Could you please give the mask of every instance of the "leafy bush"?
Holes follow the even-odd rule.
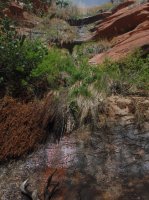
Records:
[[[133,54],[128,56],[120,61],[114,62],[107,60],[101,65],[99,70],[97,70],[97,76],[98,76],[97,80],[96,85],[103,85],[110,89],[111,90],[117,93],[124,93],[131,92],[135,90],[148,90],[149,88],[149,56],[145,57],[147,58],[142,58],[141,55],[141,51],[137,51]]]
[[[33,88],[34,89],[32,85],[33,81],[30,75],[32,70],[37,67],[38,64],[42,61],[44,57],[47,52],[47,49],[38,41],[33,41],[25,40],[25,37],[17,37],[17,35],[14,29],[10,27],[10,23],[9,21],[5,19],[3,23],[2,33],[0,37],[0,82],[1,94],[3,90],[3,95],[7,94],[17,97],[15,96],[20,96],[21,94],[29,92],[33,92]]]
[[[131,92],[132,88],[136,88],[136,90],[141,89],[149,89],[149,82],[148,84],[149,77],[149,72],[148,61],[149,57],[143,59],[138,52],[118,62],[113,62],[109,60],[105,60],[103,64],[99,66],[90,66],[87,59],[85,57],[78,55],[77,59],[74,59],[72,56],[65,53],[58,49],[52,48],[47,55],[43,61],[39,64],[37,68],[32,71],[32,75],[35,79],[35,77],[40,77],[47,78],[50,88],[55,89],[59,89],[63,87],[65,88],[69,88],[69,92],[70,96],[76,97],[80,95],[88,97],[92,97],[93,87],[100,92],[103,92],[107,94],[115,93],[119,93],[124,94],[124,93]]]
[[[81,95],[90,98],[95,90],[100,93],[103,92],[107,94],[116,93],[126,94],[128,92],[134,91],[134,89],[141,90],[149,89],[149,65],[148,67],[149,60],[149,56],[143,59],[139,51],[118,62],[113,62],[107,59],[101,66],[90,66],[88,62],[87,54],[92,54],[94,43],[82,45],[76,48],[75,56],[69,55],[66,51],[55,48],[51,48],[49,51],[38,41],[29,41],[24,38],[18,38],[14,29],[9,26],[9,22],[6,20],[2,27],[3,34],[0,37],[0,54],[1,58],[0,63],[0,91],[2,95],[8,94],[14,96],[28,95],[37,96],[44,93],[48,89],[54,89],[58,90],[62,88],[67,88],[71,97],[77,97]]]
[[[36,78],[40,77],[44,78],[46,77],[48,81],[49,85],[50,88],[55,89],[59,89],[62,87],[68,88],[72,87],[72,90],[70,90],[70,93],[77,96],[77,95],[82,94],[89,97],[89,93],[87,87],[92,81],[93,77],[92,75],[92,71],[88,63],[88,60],[84,59],[76,61],[74,60],[72,56],[67,53],[55,48],[52,48],[44,59],[42,63],[39,64],[37,68],[32,71],[32,77]]]
[[[32,70],[32,77],[36,78],[41,77],[46,77],[48,81],[49,85],[50,88],[54,88],[56,89],[62,85],[63,85],[70,73],[72,73],[74,66],[73,62],[69,55],[68,55],[60,50],[53,47],[45,57],[43,61],[38,66],[38,68]],[[69,73],[63,75],[62,72],[64,72]]]

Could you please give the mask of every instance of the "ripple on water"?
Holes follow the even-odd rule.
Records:
[[[76,144],[73,138],[69,137],[65,137],[59,142],[61,143],[55,144],[48,144],[46,151],[47,163],[48,167],[57,168],[68,168],[73,165],[77,162],[76,149]]]

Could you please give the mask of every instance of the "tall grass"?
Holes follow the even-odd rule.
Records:
[[[43,76],[46,77],[49,83],[49,87],[53,89],[57,89],[64,88],[69,90],[69,96],[74,97],[83,96],[87,98],[92,98],[93,94],[93,91],[97,91],[100,93],[104,93],[108,95],[112,93],[121,94],[125,94],[129,93],[133,90],[149,90],[149,56],[142,58],[140,52],[138,51],[122,60],[117,62],[114,62],[109,60],[105,60],[104,63],[98,66],[92,66],[88,63],[88,59],[83,55],[78,52],[77,57],[73,57],[66,52],[62,52],[61,50],[57,49],[51,49],[48,54],[45,58],[42,63],[39,64],[37,68],[32,71],[32,77],[39,77]]]
[[[72,112],[76,120],[79,124],[87,120],[92,120],[95,124],[98,110],[106,97],[112,94],[128,95],[138,91],[138,90],[147,91],[149,90],[149,56],[142,58],[140,52],[137,52],[118,62],[114,62],[109,60],[105,60],[103,64],[96,66],[91,66],[85,56],[79,55],[75,58],[64,52],[58,49],[51,49],[45,60],[32,72],[33,76],[39,77],[43,76],[47,77],[49,84],[49,88],[56,91],[60,93],[66,91],[67,91],[67,100],[68,106]]]

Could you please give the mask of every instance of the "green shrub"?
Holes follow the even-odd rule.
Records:
[[[136,88],[137,91],[139,89],[144,90],[148,90],[149,88],[149,56],[145,57],[147,58],[142,58],[141,55],[141,51],[137,51],[133,54],[128,56],[120,61],[116,62],[113,62],[109,60],[107,60],[100,66],[100,70],[97,70],[97,76],[98,76],[96,85],[103,85],[107,88],[117,87],[119,91],[119,93],[125,93],[130,92],[132,88]]]
[[[119,63],[119,67],[123,76],[124,81],[126,81],[130,84],[135,84],[138,88],[145,89],[149,89],[149,56],[148,56],[145,58],[141,58],[141,52],[137,52],[133,55],[129,56],[124,60]]]
[[[43,61],[39,64],[37,68],[32,71],[32,77],[46,77],[48,81],[49,85],[50,88],[57,89],[62,86],[66,84],[69,84],[69,77],[73,72],[74,68],[75,68],[72,60],[70,56],[58,49],[54,48],[52,48],[45,57]]]
[[[49,52],[47,56],[45,58],[42,63],[39,64],[37,68],[32,71],[32,77],[36,78],[41,77],[46,77],[48,81],[49,85],[50,88],[54,89],[58,89],[62,87],[69,87],[74,86],[73,88],[74,92],[70,92],[77,95],[80,94],[86,94],[86,96],[88,96],[87,87],[93,80],[92,71],[86,59],[83,59],[77,62],[75,62],[72,56],[58,49],[54,48],[52,48]],[[76,89],[75,85],[77,82],[81,82],[81,83],[77,89]]]
[[[63,87],[68,88],[70,96],[76,97],[80,95],[90,97],[92,92],[89,88],[94,85],[95,90],[108,94],[115,93],[119,93],[123,94],[131,91],[132,88],[136,88],[136,90],[141,89],[149,89],[149,67],[148,65],[149,57],[143,59],[138,51],[136,53],[118,62],[113,62],[109,60],[105,60],[104,64],[97,66],[90,66],[88,63],[88,59],[84,56],[80,56],[80,52],[78,50],[77,60],[67,53],[53,47],[48,54],[42,62],[32,71],[32,75],[34,78],[40,77],[48,79],[49,88],[54,89],[59,89]]]
[[[30,75],[31,75],[31,71],[38,66],[38,65],[43,59],[47,52],[46,48],[38,41],[33,41],[25,40],[25,37],[18,37],[14,29],[11,28],[8,20],[4,19],[6,20],[3,23],[2,33],[0,36],[0,83],[1,93],[3,90],[3,95],[7,94],[11,95],[15,97],[17,96],[21,96],[22,93],[26,93],[34,89],[32,86],[33,81]]]
[[[37,96],[44,93],[47,89],[58,90],[65,87],[69,92],[69,95],[73,97],[83,96],[90,98],[94,92],[104,93],[108,94],[115,93],[125,94],[135,89],[148,90],[149,88],[149,56],[142,58],[139,51],[134,54],[129,56],[122,60],[117,62],[106,60],[102,65],[94,66],[89,65],[87,56],[82,52],[82,48],[90,52],[89,44],[81,45],[80,47],[76,47],[77,51],[75,56],[69,55],[66,51],[55,48],[51,48],[49,51],[38,41],[27,41],[24,37],[20,38],[17,35],[14,29],[9,26],[9,21],[5,20],[2,26],[2,33],[0,37],[0,89],[2,95],[8,94],[17,97],[24,95],[28,95]]]
[[[117,94],[125,94],[133,92],[140,90],[148,90],[149,88],[149,54],[147,57],[143,58],[141,55],[141,51],[136,51],[136,52],[124,58],[117,62],[109,60],[106,59],[103,64],[102,64],[98,66],[91,66],[86,63],[87,62],[83,63],[84,62],[79,63],[79,71],[77,72],[80,78],[79,81],[84,85],[88,87],[91,85],[94,85],[94,88],[100,92],[105,93],[108,95],[112,93]]]

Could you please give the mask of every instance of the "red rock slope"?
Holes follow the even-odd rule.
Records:
[[[129,53],[133,51],[134,49],[139,48],[147,44],[149,44],[149,3],[145,3],[145,4],[134,6],[129,6],[119,10],[104,20],[100,25],[95,34],[94,39],[101,38],[106,38],[110,40],[114,39],[114,43],[113,48],[112,48],[108,51],[95,56],[89,62],[97,64],[103,62],[103,60],[107,57],[108,57],[114,60],[117,60],[125,56]]]
[[[34,14],[33,12],[29,12],[24,8],[23,4],[22,4],[18,2],[18,3],[14,1],[10,2],[9,4],[2,12],[4,15],[17,22],[17,24],[21,26],[22,27],[32,28],[38,24],[41,20],[36,14],[42,10],[45,12],[47,12],[48,8],[46,4],[42,4],[40,0],[34,0],[33,3],[33,8]]]

